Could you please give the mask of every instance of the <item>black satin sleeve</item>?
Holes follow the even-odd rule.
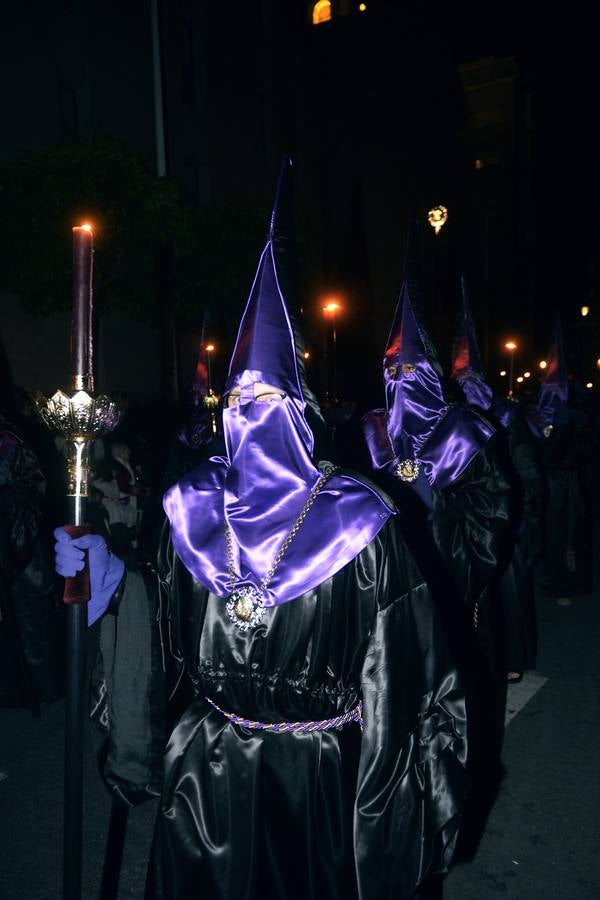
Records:
[[[454,847],[465,790],[466,730],[464,695],[428,590],[391,524],[379,539],[381,557],[378,561],[378,608],[362,672],[364,726],[355,807],[355,854],[360,897],[376,900],[393,897],[410,897],[426,876],[447,871]]]
[[[162,780],[162,756],[166,740],[165,729],[165,679],[156,624],[158,609],[158,600],[152,582],[147,583],[139,572],[128,570],[122,589],[122,597],[115,614],[104,615],[97,627],[99,631],[99,648],[91,678],[90,719],[98,763],[103,780],[115,799],[128,807],[160,794]]]
[[[541,555],[543,530],[542,526],[545,491],[543,476],[534,441],[521,410],[518,410],[508,426],[508,443],[510,458],[519,482],[519,489],[522,500],[522,521],[519,525],[519,542],[528,562],[532,563]]]
[[[441,491],[434,491],[431,524],[434,541],[443,557],[457,589],[469,608],[473,607],[491,580],[498,567],[506,561],[510,553],[513,494],[510,478],[502,464],[501,455],[497,449],[497,440],[495,436],[478,453],[458,479],[449,487]]]

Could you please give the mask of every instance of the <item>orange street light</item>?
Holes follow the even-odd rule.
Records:
[[[586,305],[585,305],[581,307],[580,312],[581,316],[584,317],[588,316],[588,315],[590,311],[590,307]]]
[[[90,223],[86,222],[81,225],[80,228],[90,233],[93,233],[93,227]]]
[[[523,374],[524,378],[526,379],[531,377],[531,372],[529,371],[525,371]]]
[[[508,396],[511,397],[513,393],[514,369],[514,354],[517,349],[517,344],[514,340],[505,341],[504,348],[510,352],[510,363],[509,386]]]
[[[211,343],[206,345],[206,352],[210,353],[214,352],[215,348],[215,345]]]
[[[340,303],[334,300],[330,300],[322,307],[324,314],[333,316],[341,310],[341,306]]]
[[[522,376],[518,376],[516,380],[518,384],[519,383],[520,384],[524,382],[524,377]]]
[[[499,374],[501,377],[505,377],[507,374],[506,370],[501,370],[499,373]]]
[[[307,360],[310,358],[310,353],[309,351],[305,351],[303,354],[304,359]]]
[[[586,389],[592,389],[593,387],[593,383],[591,382],[586,383]]]
[[[547,363],[545,360],[541,360],[538,364],[539,368],[542,370],[546,369],[547,365]]]

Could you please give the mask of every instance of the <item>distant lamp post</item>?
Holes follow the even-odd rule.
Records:
[[[443,205],[438,205],[429,210],[428,215],[428,222],[434,230],[436,237],[448,220],[448,209]]]
[[[524,381],[524,377],[522,376],[518,376],[516,380],[518,384],[522,384]]]
[[[307,361],[310,357],[310,353],[309,351],[305,351],[303,354],[303,358]]]
[[[506,377],[507,373],[507,371],[505,370],[501,370],[499,373],[500,376],[502,377]]]
[[[593,383],[591,382],[586,383],[586,389],[592,389],[593,387]]]
[[[212,368],[211,357],[215,350],[215,345],[212,343],[210,343],[205,346],[205,350],[207,355],[207,362],[208,384],[209,391],[212,390]]]
[[[367,8],[366,4],[364,3],[360,3],[358,7],[359,11],[361,12],[365,12]]]
[[[585,305],[581,307],[580,312],[580,313],[582,317],[586,317],[588,316],[590,311],[590,307],[586,305]]]
[[[514,373],[514,355],[517,348],[517,344],[514,340],[510,340],[504,343],[504,347],[510,354],[509,381],[509,387],[508,396],[512,397],[513,393]]]
[[[599,357],[596,361],[596,365],[599,370],[600,368],[600,359]]]
[[[341,302],[334,298],[328,298],[322,308],[323,314],[330,324],[330,328],[328,338],[328,347],[329,367],[328,378],[329,384],[327,394],[328,399],[331,403],[335,402],[336,396],[336,387],[337,375],[336,371],[337,361],[337,317],[342,310]]]
[[[541,360],[538,364],[538,365],[541,370],[545,370],[547,366],[547,362],[545,360]]]
[[[523,377],[526,379],[530,378],[531,377],[531,373],[530,371],[526,371],[523,373]]]

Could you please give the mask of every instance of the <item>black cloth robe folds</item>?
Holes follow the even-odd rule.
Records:
[[[455,841],[465,788],[466,728],[463,693],[428,591],[392,519],[354,560],[315,589],[270,611],[253,633],[241,634],[227,618],[224,602],[195,581],[176,556],[165,528],[159,555],[158,596],[145,599],[140,575],[130,573],[116,616],[107,615],[102,622],[101,651],[94,679],[93,717],[101,749],[100,758],[107,785],[126,803],[156,793],[160,774],[156,749],[164,716],[159,694],[165,678],[178,719],[171,731],[164,758],[164,776],[146,895],[153,900],[253,900],[260,897],[281,900],[408,900],[424,877],[447,870]],[[354,722],[338,730],[298,734],[265,733],[234,724],[208,705],[207,696],[227,711],[262,722],[311,721],[337,716],[364,702],[364,732]],[[159,644],[153,624],[157,617],[161,623]],[[146,649],[140,654],[139,635],[145,633]]]

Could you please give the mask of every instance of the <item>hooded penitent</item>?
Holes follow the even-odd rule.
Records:
[[[209,443],[213,438],[217,429],[216,422],[217,411],[213,409],[212,415],[207,405],[206,400],[212,388],[209,377],[209,362],[206,347],[206,328],[207,316],[205,312],[201,335],[200,346],[192,379],[192,383],[184,419],[177,436],[179,441],[193,450],[197,450]],[[214,397],[216,407],[218,398]]]
[[[284,164],[269,231],[239,329],[224,394],[239,388],[239,404],[225,409],[222,420],[227,454],[209,459],[167,493],[163,505],[171,523],[173,544],[179,557],[193,576],[213,593],[226,599],[246,593],[257,610],[292,600],[326,580],[359,554],[391,516],[391,510],[375,491],[354,478],[321,468],[313,461],[314,433],[308,418],[318,419],[318,408],[305,383],[302,359],[282,289],[288,245],[280,231],[291,164]],[[255,384],[267,384],[285,393],[279,402],[262,402],[255,398]],[[245,629],[249,622],[237,622],[229,599],[228,610],[233,623]],[[259,622],[259,615],[249,620],[251,626]]]
[[[568,377],[564,353],[560,320],[556,315],[553,343],[541,381],[539,392],[537,412],[537,420],[542,430],[554,425],[557,411],[566,406],[568,399]]]
[[[407,269],[407,278],[403,284],[383,362],[387,409],[370,411],[363,419],[363,426],[374,469],[386,470],[407,482],[415,482],[422,470],[431,486],[440,489],[449,485],[460,475],[473,457],[494,433],[493,428],[473,411],[446,401],[442,385],[442,371],[435,350],[415,312],[411,298],[412,290],[416,291],[415,282]]]
[[[493,392],[485,381],[475,333],[464,276],[461,279],[461,304],[456,337],[454,341],[451,376],[460,386],[467,402],[472,406],[485,410],[489,409],[493,398]]]

